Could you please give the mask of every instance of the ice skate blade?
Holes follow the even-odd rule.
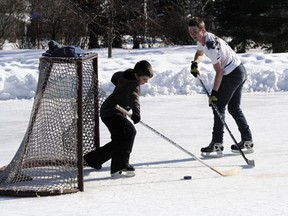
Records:
[[[242,152],[245,154],[250,154],[254,153],[254,150],[252,149],[242,149]],[[237,154],[241,154],[239,150],[231,150],[231,152]]]
[[[223,152],[201,152],[201,156],[207,158],[220,158],[224,156]]]
[[[135,175],[134,171],[118,171],[118,172],[111,174],[111,178],[113,179],[117,179],[124,178],[134,177]]]

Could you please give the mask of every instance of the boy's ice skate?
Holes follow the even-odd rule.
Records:
[[[123,169],[118,171],[111,174],[111,177],[114,179],[122,178],[133,177],[135,176],[135,168],[131,165],[129,165]]]
[[[207,147],[201,148],[201,155],[204,157],[223,157],[223,152],[224,148],[222,144],[223,143],[216,143],[212,141],[211,142]]]
[[[251,141],[242,141],[237,144],[239,145],[237,146],[236,144],[231,145],[231,151],[234,153],[240,153],[239,149],[238,148],[238,147],[239,146],[242,151],[247,154],[252,153],[254,152],[253,147],[253,142]]]

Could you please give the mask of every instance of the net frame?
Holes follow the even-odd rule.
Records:
[[[39,63],[39,75],[37,89],[27,130],[19,148],[12,160],[7,166],[0,168],[0,195],[15,196],[50,196],[84,191],[84,178],[83,174],[84,168],[84,164],[83,155],[99,147],[100,143],[99,122],[99,108],[107,94],[99,88],[98,75],[98,55],[95,53],[86,53],[83,57],[71,58],[41,57]]]

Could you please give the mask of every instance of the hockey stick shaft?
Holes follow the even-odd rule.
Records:
[[[238,148],[242,156],[246,162],[249,166],[255,166],[255,162],[254,160],[250,160],[246,157],[241,148],[240,148],[238,143],[232,133],[224,119],[217,106],[213,103],[212,104],[212,108],[217,114],[219,118],[228,132],[230,136]],[[208,97],[211,96],[199,75],[198,78],[204,90]]]
[[[236,168],[232,170],[224,171],[219,170],[209,165],[204,162],[199,158],[192,153],[181,146],[175,142],[158,131],[142,121],[140,121],[141,124],[152,131],[156,134],[163,138],[170,143],[179,149],[191,156],[196,160],[205,166],[209,168],[215,172],[222,176],[228,176],[235,175],[239,173],[239,169],[236,169]],[[131,113],[130,113],[123,108],[118,105],[117,104],[115,108],[128,116],[131,117]]]

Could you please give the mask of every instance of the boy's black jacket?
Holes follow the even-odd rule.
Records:
[[[100,109],[100,114],[101,118],[111,117],[112,116],[118,114],[122,114],[121,112],[115,109],[115,107],[117,104],[119,105],[128,111],[132,109],[133,113],[138,113],[136,114],[140,115],[140,106],[139,102],[140,90],[140,85],[135,76],[134,71],[133,69],[127,69],[126,71],[122,72],[122,71],[114,73],[111,79],[111,81],[115,86],[115,88],[111,95],[104,101]]]

